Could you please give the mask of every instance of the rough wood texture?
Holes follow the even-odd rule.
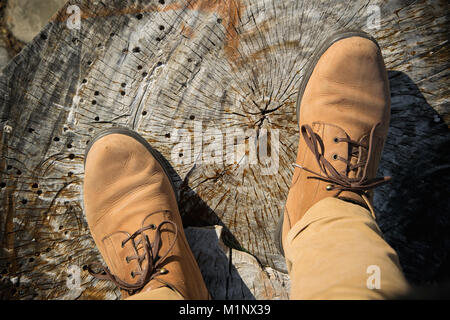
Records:
[[[388,1],[188,0],[147,0],[79,1],[69,2],[31,43],[0,74],[1,153],[0,272],[2,298],[29,299],[117,298],[117,291],[108,283],[95,281],[82,268],[99,258],[83,215],[82,192],[84,147],[94,133],[107,127],[124,126],[137,130],[170,161],[180,190],[180,206],[186,226],[223,226],[223,242],[232,249],[219,250],[220,245],[193,246],[213,297],[254,298],[287,298],[288,283],[283,259],[276,250],[272,238],[287,195],[298,143],[298,134],[294,105],[304,66],[315,46],[332,32],[343,28],[364,29],[378,39],[389,70],[392,90],[392,126],[379,174],[393,174],[396,182],[379,190],[375,199],[380,224],[389,242],[398,250],[408,278],[417,283],[438,281],[449,277],[449,259],[448,175],[449,72],[448,5],[446,1]],[[251,146],[252,132],[258,137],[279,135],[279,169],[277,174],[265,175],[263,169],[272,164],[212,163],[200,162],[195,147],[180,149],[180,142],[203,131],[204,153],[221,150],[214,143],[215,128],[224,131],[231,128],[252,129],[244,141],[235,144]],[[81,9],[81,30],[67,29],[67,6],[74,4]],[[367,30],[371,4],[381,7],[380,29]],[[212,237],[207,228],[189,230],[190,240]],[[76,285],[77,271],[80,266],[81,284],[79,290],[67,283],[68,275]],[[184,129],[178,137],[174,129]],[[208,264],[219,266],[212,271]],[[237,265],[236,258],[245,262]]]
[[[262,267],[256,258],[245,252],[231,249],[222,242],[223,227],[219,226],[203,228],[190,227],[186,229],[186,234],[191,247],[198,262],[205,280],[212,294],[213,299],[251,299],[264,300],[271,299],[288,299],[289,285],[289,279],[287,275],[279,272],[269,267]]]

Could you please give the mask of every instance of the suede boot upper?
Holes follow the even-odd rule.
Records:
[[[166,285],[188,299],[208,299],[209,295],[198,266],[185,237],[174,191],[169,179],[159,162],[154,158],[145,145],[130,136],[123,134],[109,134],[97,140],[90,149],[85,162],[84,201],[86,215],[91,233],[100,252],[108,267],[101,273],[93,272],[97,277],[114,281],[122,290],[123,297],[139,292],[150,290]]]
[[[307,210],[320,200],[327,197],[336,197],[358,203],[371,209],[370,198],[370,190],[386,181],[384,178],[375,178],[389,125],[390,115],[390,95],[387,74],[380,50],[374,41],[361,37],[354,36],[337,41],[328,48],[319,59],[309,79],[301,99],[299,118],[300,138],[295,170],[286,204],[282,232],[282,240],[297,221],[301,219]]]

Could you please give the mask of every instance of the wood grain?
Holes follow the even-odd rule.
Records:
[[[1,181],[0,242],[1,297],[7,299],[117,299],[119,294],[112,285],[94,280],[82,267],[100,258],[89,232],[82,209],[82,193],[84,149],[93,134],[108,127],[123,126],[137,130],[172,164],[180,195],[180,208],[186,227],[223,226],[223,242],[235,252],[247,252],[257,263],[254,270],[274,271],[274,294],[262,293],[260,287],[241,291],[241,298],[287,298],[288,283],[284,260],[274,247],[273,234],[287,196],[298,144],[298,131],[295,115],[296,94],[307,62],[316,46],[332,32],[342,29],[362,29],[373,35],[380,43],[390,76],[393,99],[392,127],[380,173],[399,173],[399,181],[407,181],[410,174],[409,153],[430,150],[425,166],[449,164],[448,159],[432,147],[437,141],[444,145],[448,142],[449,105],[449,73],[448,4],[444,1],[387,1],[191,0],[154,0],[75,1],[71,0],[42,31],[0,74],[1,153],[0,168]],[[279,134],[279,169],[276,174],[264,175],[262,162],[243,166],[241,162],[231,164],[224,160],[213,163],[201,162],[194,144],[196,135],[202,137],[204,151],[218,151],[215,128],[222,133],[236,128],[248,132],[244,139],[236,142],[237,147],[245,145],[248,151],[255,137]],[[392,210],[389,204],[399,195],[396,184],[382,188],[376,195],[376,206],[380,214],[380,222],[397,249],[402,248],[389,228],[395,225],[389,215]],[[223,272],[215,274],[199,262],[213,296],[223,297],[223,287],[213,284],[229,277],[230,268],[222,267]],[[77,5],[81,10],[81,30],[72,30],[67,27],[69,5]],[[81,267],[81,284],[78,290],[67,288],[69,266]],[[368,29],[370,5],[378,5],[381,10],[380,29]],[[245,284],[251,274],[235,266]],[[181,151],[177,149],[181,142],[190,140],[190,146]],[[204,250],[214,259],[209,249],[195,248],[196,257]],[[192,240],[205,231],[198,229],[192,233]],[[218,251],[217,260],[224,255]]]

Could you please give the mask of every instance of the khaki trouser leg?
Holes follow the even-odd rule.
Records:
[[[401,269],[396,252],[386,243],[377,224],[368,211],[360,206],[334,198],[326,198],[317,203],[307,211],[305,215],[288,233],[285,244],[286,259],[291,279],[291,299],[377,299],[390,298],[406,291],[408,286]],[[377,286],[377,277],[379,273],[379,289],[369,289],[370,285]]]
[[[184,300],[182,296],[168,287],[162,287],[156,289],[138,293],[129,297],[124,300]]]

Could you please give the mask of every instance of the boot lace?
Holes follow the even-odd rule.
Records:
[[[334,138],[335,143],[345,142],[359,148],[355,151],[352,150],[351,157],[358,157],[362,149],[367,149],[368,154],[365,160],[352,165],[349,160],[343,158],[335,155],[333,159],[342,161],[347,164],[347,169],[343,172],[338,172],[330,162],[324,157],[324,145],[320,136],[308,125],[301,125],[301,132],[302,136],[305,141],[307,146],[315,157],[320,169],[320,173],[311,170],[295,163],[294,166],[313,174],[313,176],[308,176],[307,179],[315,179],[329,183],[326,187],[328,191],[337,190],[334,197],[338,197],[343,191],[349,191],[358,194],[364,201],[375,219],[375,213],[372,205],[369,200],[368,191],[373,189],[390,181],[392,179],[389,176],[369,179],[367,177],[368,168],[373,149],[374,132],[376,128],[381,123],[376,123],[370,131],[368,147],[362,144],[348,138]],[[360,168],[362,168],[362,174],[358,177],[349,179],[347,170],[352,171]]]
[[[168,255],[172,250],[176,242],[178,235],[177,225],[173,222],[168,220],[164,220],[157,226],[150,224],[141,228],[123,240],[120,247],[124,248],[127,243],[130,243],[137,254],[126,257],[126,263],[129,263],[133,260],[137,260],[141,267],[139,271],[131,271],[131,277],[139,276],[135,283],[129,283],[112,274],[108,267],[104,267],[98,262],[88,266],[89,273],[97,279],[110,281],[116,284],[119,288],[127,291],[131,294],[135,293],[142,289],[153,279],[158,275],[169,273],[167,269],[161,267]],[[167,224],[173,225],[175,235],[172,243],[164,254],[160,257],[161,241],[161,228]],[[153,243],[150,242],[148,237],[144,232],[148,230],[155,230],[155,235]],[[101,270],[97,272],[92,269],[93,266],[99,266]],[[147,259],[147,264],[142,269],[142,264]],[[139,255],[139,249],[143,249],[143,254]],[[170,285],[159,279],[157,280],[168,285]],[[138,240],[135,239],[140,236]]]

